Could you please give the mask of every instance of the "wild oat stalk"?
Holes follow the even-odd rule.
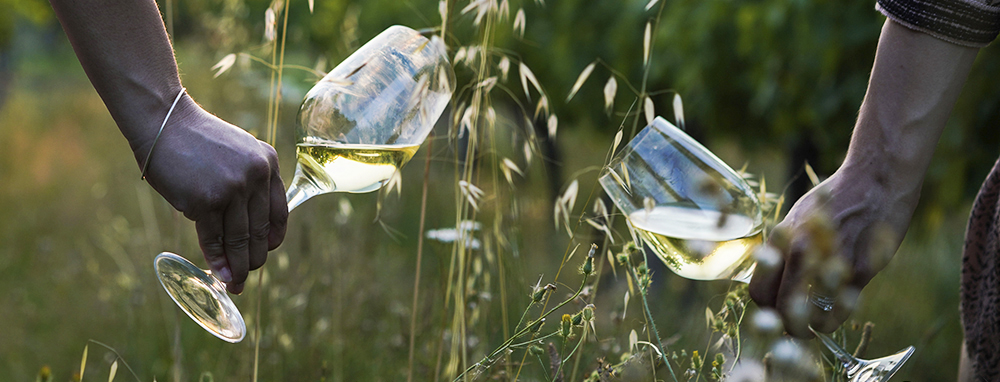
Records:
[[[468,367],[453,380],[457,382],[471,372],[479,368],[490,365],[501,355],[512,349],[522,348],[532,344],[536,344],[545,339],[561,334],[567,338],[566,330],[562,328],[543,336],[519,343],[514,342],[524,336],[537,334],[540,330],[548,317],[558,310],[576,299],[586,287],[588,279],[594,272],[594,253],[596,249],[596,244],[582,267],[583,278],[575,293],[555,306],[547,310],[543,309],[543,313],[536,319],[524,324],[519,323],[516,328],[516,332],[495,349],[486,355],[483,360]],[[542,300],[550,296],[555,289],[554,284],[549,284],[544,287],[536,287],[532,295],[532,301],[526,308],[521,317],[524,318],[534,305],[540,304]],[[581,323],[583,323],[585,312],[579,312]],[[590,309],[590,317],[593,318],[593,309],[589,307],[584,310]]]
[[[631,278],[638,284],[637,288],[641,297],[644,313],[652,335],[656,342],[651,346],[656,352],[667,367],[671,377],[674,382],[678,381],[671,365],[665,354],[665,350],[661,348],[662,341],[660,337],[647,301],[647,291],[649,279],[648,275],[643,275],[643,278],[640,278],[636,271],[636,267],[632,263],[630,251],[626,248],[626,252],[622,254],[619,258],[628,271]]]

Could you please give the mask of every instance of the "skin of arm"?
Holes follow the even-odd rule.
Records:
[[[245,131],[218,118],[204,110],[185,94],[173,110],[149,160],[146,179],[171,205],[195,222],[200,245],[209,267],[224,282],[231,293],[241,293],[249,271],[261,267],[266,260],[268,250],[276,248],[283,241],[288,213],[275,150]],[[128,142],[141,170],[167,112],[182,89],[174,54],[158,9],[153,0],[52,0],[51,4],[86,73]]]
[[[979,49],[956,45],[887,20],[881,32],[868,88],[859,113],[845,161],[835,173],[796,202],[783,221],[776,226],[769,240],[782,255],[757,268],[750,285],[750,295],[760,306],[775,308],[782,315],[786,331],[793,336],[804,338],[813,337],[807,326],[829,333],[841,325],[854,310],[858,293],[888,262],[899,247],[919,198],[923,179],[942,131],[973,65]],[[843,271],[833,286],[820,280],[825,269],[810,269],[811,256],[825,239],[815,236],[817,232],[832,232],[834,253],[843,265]],[[808,302],[809,287],[827,284],[824,294],[835,299],[833,309],[827,313]],[[816,216],[822,216],[830,231],[816,230]]]

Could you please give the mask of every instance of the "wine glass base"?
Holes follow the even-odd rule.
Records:
[[[181,256],[168,252],[163,252],[154,259],[155,270],[161,285],[176,304],[193,320],[203,328],[219,338],[230,343],[240,342],[246,335],[246,324],[236,306],[226,292],[224,285],[208,273]]]
[[[887,381],[893,376],[915,351],[914,346],[910,346],[893,355],[871,360],[860,360],[852,367],[847,368],[846,373],[850,382],[883,382]]]

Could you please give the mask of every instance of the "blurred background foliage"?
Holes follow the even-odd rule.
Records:
[[[193,227],[138,179],[138,169],[101,102],[91,88],[46,2],[39,0],[0,0],[0,199],[0,379],[28,381],[43,364],[53,365],[58,379],[69,379],[88,338],[115,344],[141,376],[171,376],[172,380],[193,380],[206,371],[220,380],[246,379],[252,345],[226,346],[204,334],[175,309],[152,278],[151,258],[165,248],[199,260]],[[864,92],[883,17],[874,10],[874,1],[790,0],[662,0],[662,17],[656,25],[647,87],[660,114],[670,117],[674,91],[683,97],[688,131],[737,169],[742,163],[792,200],[809,187],[801,169],[807,160],[821,176],[833,173],[843,157]],[[397,238],[373,223],[375,198],[355,195],[319,198],[293,216],[287,241],[268,261],[263,313],[262,361],[267,379],[396,380],[405,375],[410,295],[424,151],[403,171],[408,187],[380,219],[404,236]],[[494,44],[504,53],[530,66],[550,95],[552,112],[559,117],[559,140],[544,152],[549,163],[529,166],[519,194],[512,258],[483,258],[487,265],[508,261],[510,275],[493,281],[493,295],[483,294],[472,348],[483,349],[502,341],[502,316],[496,303],[498,284],[507,285],[508,310],[519,312],[539,274],[553,275],[567,243],[551,225],[552,197],[574,178],[591,188],[595,174],[578,174],[600,164],[609,144],[628,113],[643,83],[643,30],[656,16],[644,0],[513,1],[528,12],[524,39],[507,28],[498,29]],[[939,145],[925,185],[921,207],[897,260],[866,289],[867,300],[854,318],[877,321],[875,353],[887,353],[910,343],[919,347],[900,380],[951,380],[961,338],[957,309],[958,265],[965,215],[978,186],[1000,152],[1000,86],[1000,52],[984,48]],[[232,71],[213,79],[210,67],[231,52],[268,58],[272,47],[264,40],[266,0],[176,0],[159,2],[173,36],[183,79],[193,97],[213,112],[262,137],[270,71],[258,63],[243,58]],[[437,0],[317,0],[311,14],[306,1],[291,1],[286,33],[287,63],[326,71],[392,23],[430,29],[440,25]],[[725,290],[716,284],[681,281],[659,266],[661,331],[696,344],[706,337],[701,319],[707,298]],[[440,348],[437,325],[448,319],[444,294],[449,248],[433,241],[427,248],[421,340],[418,375],[431,375]],[[285,170],[293,164],[291,125],[299,101],[316,78],[305,70],[286,70],[277,148]],[[444,130],[434,137],[431,211],[452,211],[455,148]],[[622,308],[620,281],[604,288],[610,297],[598,309],[607,322],[597,332],[620,341],[629,326],[609,318]],[[456,1],[448,44],[453,48],[471,43],[479,32]],[[614,72],[618,73],[619,93],[613,114],[604,113],[601,87]],[[601,63],[571,102],[563,102],[581,70],[596,59]],[[449,212],[428,215],[428,228],[454,226],[454,216]],[[254,292],[236,299],[251,323],[256,300]],[[609,358],[619,353],[623,344],[610,340],[599,347]],[[512,110],[525,101],[515,98],[494,100]],[[506,85],[520,95],[516,79]]]

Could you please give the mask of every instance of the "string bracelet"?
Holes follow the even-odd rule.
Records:
[[[186,91],[183,87],[177,95],[166,115],[157,134],[154,139],[151,146],[143,165],[141,175],[141,179],[145,180],[149,164],[150,159],[156,144],[158,141],[169,118],[174,110],[178,102]]]

